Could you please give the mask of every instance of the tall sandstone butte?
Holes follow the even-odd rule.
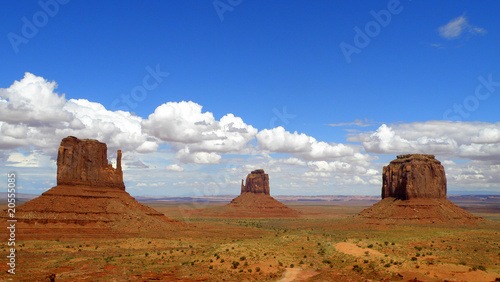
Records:
[[[226,212],[226,216],[245,217],[297,217],[301,214],[299,212],[288,207],[270,196],[269,175],[265,173],[263,169],[259,169],[253,171],[247,175],[246,182],[241,184],[241,194],[235,198],[227,205],[232,211]]]
[[[245,185],[243,185],[243,179],[242,182],[241,189],[241,193],[249,192],[250,193],[262,193],[266,195],[270,195],[269,180],[269,176],[265,173],[263,169],[259,169],[253,171],[247,176]]]
[[[359,213],[358,216],[368,219],[370,223],[378,224],[382,222],[392,223],[397,222],[440,223],[465,224],[474,223],[482,220],[457,206],[446,199],[447,188],[446,187],[446,178],[444,169],[440,162],[432,155],[412,154],[400,155],[387,166],[383,168],[382,200]]]
[[[167,218],[161,213],[138,202],[125,191],[121,166],[121,151],[118,149],[116,170],[107,160],[107,145],[96,140],[80,139],[71,136],[63,139],[59,148],[57,163],[57,186],[53,187],[38,197],[16,208],[16,217],[19,227],[20,236],[23,240],[34,239],[49,239],[67,237],[111,238],[135,236],[140,233],[162,236],[179,227],[180,222]],[[0,218],[8,220],[8,215],[5,211],[0,214]]]
[[[444,169],[440,162],[433,155],[413,154],[400,155],[387,166],[384,166],[383,173],[382,199],[390,197],[405,200],[417,198],[441,198],[445,199],[447,190],[446,177]]]
[[[58,169],[57,172],[57,185],[83,185],[93,187],[111,187],[125,190],[125,186],[123,180],[123,174],[121,166],[121,150],[117,151],[117,169],[113,168],[111,164],[108,164],[107,153],[107,145],[96,140],[86,139],[81,140],[72,136],[63,139],[59,148],[57,162]]]

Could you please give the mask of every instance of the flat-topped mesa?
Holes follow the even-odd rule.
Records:
[[[417,198],[446,198],[446,194],[447,188],[445,171],[441,163],[433,155],[415,154],[408,154],[406,155],[400,155],[387,166],[383,167],[383,177],[382,198],[394,197],[398,199],[407,200]]]
[[[253,171],[247,176],[245,185],[243,185],[243,179],[242,182],[241,189],[241,193],[262,193],[266,195],[270,195],[269,180],[269,176],[265,173],[263,169],[259,169]]]
[[[117,188],[125,190],[125,186],[123,180],[123,174],[121,166],[121,149],[117,153],[117,168],[115,169],[112,165],[108,163],[107,154],[107,145],[96,140],[86,139],[79,139],[70,135],[62,140],[59,148],[57,162],[58,169],[57,172],[57,185],[83,185],[93,187],[106,187]]]

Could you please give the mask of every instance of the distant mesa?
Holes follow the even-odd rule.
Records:
[[[378,221],[434,223],[473,223],[482,220],[481,218],[474,216],[446,199],[447,186],[444,168],[441,164],[433,155],[413,154],[400,155],[387,166],[383,168],[382,200],[358,214],[361,217],[371,220],[371,223],[377,223]]]
[[[96,140],[80,139],[71,136],[63,139],[59,148],[57,162],[57,185],[36,198],[16,208],[16,216],[19,226],[20,236],[23,240],[30,239],[48,239],[66,237],[107,237],[112,238],[116,237],[131,236],[141,233],[164,232],[171,229],[180,222],[166,218],[163,214],[138,202],[125,191],[121,161],[121,150],[117,151],[117,166],[115,170],[107,160],[107,145]],[[5,219],[7,215],[4,210],[0,216]]]
[[[231,210],[228,214],[233,214],[238,217],[297,217],[301,214],[297,211],[288,207],[270,196],[269,175],[265,173],[263,169],[253,170],[247,177],[245,185],[242,179],[241,194],[230,202],[227,206]]]

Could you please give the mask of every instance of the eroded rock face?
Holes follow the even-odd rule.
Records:
[[[57,172],[57,185],[83,185],[93,187],[104,187],[117,188],[125,190],[125,186],[123,180],[123,174],[121,166],[121,151],[118,149],[117,160],[117,169],[113,168],[108,162],[107,157],[107,145],[96,140],[86,139],[82,140],[72,136],[63,139],[59,148],[57,162],[58,169]]]
[[[63,139],[59,148],[57,164],[58,164],[57,179],[58,185],[45,192],[40,196],[16,208],[16,218],[19,225],[19,235],[22,240],[52,240],[56,238],[74,238],[75,234],[79,238],[114,238],[136,236],[140,233],[162,236],[173,230],[174,224],[180,228],[181,223],[176,220],[166,218],[163,214],[150,207],[143,205],[137,201],[125,191],[121,166],[121,150],[117,154],[117,168],[114,169],[107,159],[107,144],[94,140],[81,140],[74,137],[68,137]],[[6,210],[0,213],[0,219],[10,219]]]
[[[247,192],[252,193],[262,193],[266,195],[270,194],[269,182],[269,178],[268,174],[265,173],[263,169],[259,169],[253,171],[247,176],[245,185],[243,185],[243,181],[242,179],[241,193]]]
[[[301,213],[289,207],[270,196],[269,177],[262,168],[254,171],[247,175],[246,185],[242,179],[241,188],[241,194],[230,202],[227,206],[231,208],[231,211],[226,212],[224,216],[237,217],[247,217],[266,218],[270,217],[281,218],[299,217]]]
[[[440,162],[433,155],[411,154],[406,155],[400,155],[387,166],[383,167],[383,177],[382,198],[393,197],[399,199],[406,200],[418,198],[446,198],[446,194],[447,188],[445,171]]]

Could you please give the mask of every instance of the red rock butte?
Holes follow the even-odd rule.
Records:
[[[244,192],[253,193],[262,193],[266,195],[270,195],[269,180],[269,176],[265,173],[263,169],[253,170],[247,177],[245,186],[243,181],[242,179],[241,189],[241,193],[246,193]]]
[[[301,214],[297,211],[288,207],[270,196],[269,177],[261,168],[253,171],[247,176],[245,186],[242,179],[241,194],[230,202],[227,206],[231,209],[226,213],[227,215],[231,214],[237,217],[297,217]]]
[[[135,236],[139,234],[152,234],[159,236],[180,225],[180,222],[166,218],[163,214],[138,202],[125,191],[121,161],[121,150],[117,151],[117,169],[108,164],[106,144],[95,140],[86,139],[82,140],[71,136],[63,139],[58,153],[57,164],[57,185],[45,192],[40,196],[16,208],[16,218],[18,222],[19,238],[23,240],[34,239],[81,238],[110,238]],[[7,218],[5,210],[0,217]]]
[[[406,155],[399,155],[396,160],[391,161],[388,166],[384,166],[383,171],[382,199],[390,197],[405,200],[417,198],[446,198],[447,187],[446,184],[446,177],[444,168],[438,160],[432,155],[412,154]]]
[[[86,139],[81,140],[72,136],[63,139],[59,148],[57,160],[57,185],[83,185],[91,187],[101,187],[118,188],[125,191],[125,186],[123,182],[123,174],[121,164],[121,150],[117,150],[117,166],[115,170],[108,162],[107,155],[107,145],[96,140]]]
[[[382,200],[371,207],[364,210],[358,214],[358,216],[369,219],[369,223],[388,222],[450,223],[474,223],[483,219],[472,215],[446,199],[447,188],[446,177],[444,168],[441,164],[433,155],[413,154],[400,155],[387,166],[383,168]]]

